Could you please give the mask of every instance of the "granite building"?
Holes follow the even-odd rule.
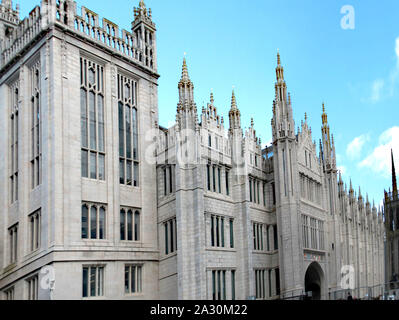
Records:
[[[299,128],[295,127],[290,99],[279,54],[277,58],[275,92],[271,125],[273,144],[263,149],[252,120],[249,130],[242,130],[239,105],[233,91],[228,127],[219,113],[212,93],[209,104],[198,113],[194,97],[194,85],[189,76],[186,58],[183,63],[175,125],[169,128],[160,127],[158,116],[156,27],[143,0],[135,10],[130,32],[84,7],[78,13],[76,3],[70,0],[42,0],[23,21],[10,0],[2,0],[0,10],[0,298],[5,299],[259,299],[298,298],[309,292],[314,299],[335,299],[347,292],[343,280],[343,266],[351,266],[352,285],[358,296],[377,295],[384,280],[384,225],[381,214],[359,193],[347,188],[337,170],[334,144],[323,103],[321,139],[318,147],[313,139],[306,115]]]

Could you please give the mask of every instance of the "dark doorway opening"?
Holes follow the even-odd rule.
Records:
[[[305,291],[308,299],[315,300],[320,300],[321,298],[321,294],[322,274],[322,270],[320,266],[316,263],[314,261],[308,268],[305,275]]]

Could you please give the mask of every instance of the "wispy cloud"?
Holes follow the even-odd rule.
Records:
[[[396,156],[395,162],[397,162],[399,158],[399,127],[395,126],[387,130],[380,135],[378,142],[378,144],[370,154],[363,160],[358,164],[360,168],[367,168],[380,175],[386,178],[389,178],[391,174],[391,149],[393,149]]]
[[[372,85],[372,90],[371,96],[370,98],[371,102],[375,103],[379,101],[380,100],[382,95],[382,91],[384,87],[385,81],[382,79],[378,79],[374,81]]]
[[[395,92],[395,88],[397,81],[399,77],[399,36],[395,40],[395,44],[396,64],[390,72],[389,76],[386,77],[386,80],[380,78],[373,81],[370,88],[371,92],[370,96],[364,100],[372,103],[376,103],[380,101],[386,97],[392,97]]]
[[[369,135],[367,135],[365,134],[355,138],[348,144],[346,152],[347,156],[351,159],[355,159],[360,157],[362,149],[364,145],[369,139]]]

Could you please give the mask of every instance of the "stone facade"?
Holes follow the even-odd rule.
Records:
[[[79,16],[72,0],[44,0],[21,22],[10,1],[3,0],[0,6],[0,133],[0,183],[0,291],[2,299],[260,299],[295,298],[312,291],[313,298],[334,299],[341,290],[342,266],[352,265],[359,296],[365,296],[368,288],[384,283],[383,224],[381,214],[350,187],[344,186],[336,167],[334,142],[323,105],[322,134],[318,155],[306,119],[296,131],[282,65],[278,54],[272,124],[273,145],[263,148],[253,124],[244,133],[241,127],[241,114],[233,91],[228,129],[217,111],[213,95],[198,117],[193,84],[184,58],[175,125],[170,128],[159,127],[157,89],[156,28],[149,10],[141,0],[135,12],[131,31],[122,30],[106,18],[100,23],[97,13],[83,7]]]

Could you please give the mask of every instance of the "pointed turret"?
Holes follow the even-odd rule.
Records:
[[[155,70],[157,70],[157,58],[156,54],[157,50],[156,45],[156,28],[155,24],[152,20],[152,14],[151,9],[147,9],[145,4],[143,0],[140,0],[138,8],[134,8],[134,20],[132,23],[132,33],[137,43],[141,50],[140,59],[144,64],[145,66]]]
[[[324,153],[323,154],[324,164],[327,171],[333,170],[335,173],[336,169],[335,146],[333,136],[331,140],[330,131],[330,129],[328,123],[328,119],[326,111],[324,101],[322,104],[322,133],[323,149]]]
[[[241,115],[239,109],[238,109],[235,95],[234,88],[232,92],[231,104],[231,108],[229,112],[229,116],[230,130],[231,131],[235,129],[241,129],[241,118],[240,120]]]
[[[284,70],[281,64],[280,54],[278,51],[277,56],[276,78],[275,89],[275,99],[273,102],[273,118],[272,122],[273,136],[273,141],[276,141],[276,139],[281,139],[288,138],[295,139],[295,127],[293,118],[293,114],[291,104],[291,99],[288,99],[287,88],[286,83],[284,79]]]
[[[178,83],[179,95],[179,103],[183,106],[186,104],[193,103],[194,101],[194,85],[190,79],[189,76],[186,59],[184,56],[182,70],[182,74],[180,82]]]
[[[392,171],[392,195],[393,199],[396,199],[398,195],[397,185],[396,174],[394,160],[393,154],[393,150],[391,148],[391,153]]]
[[[187,62],[185,56],[183,60],[182,70],[182,74],[181,79],[178,84],[179,96],[179,101],[177,107],[177,117],[180,130],[181,129],[195,129],[198,121],[197,116],[197,109],[196,105],[194,101],[194,85],[190,79],[188,72]]]

